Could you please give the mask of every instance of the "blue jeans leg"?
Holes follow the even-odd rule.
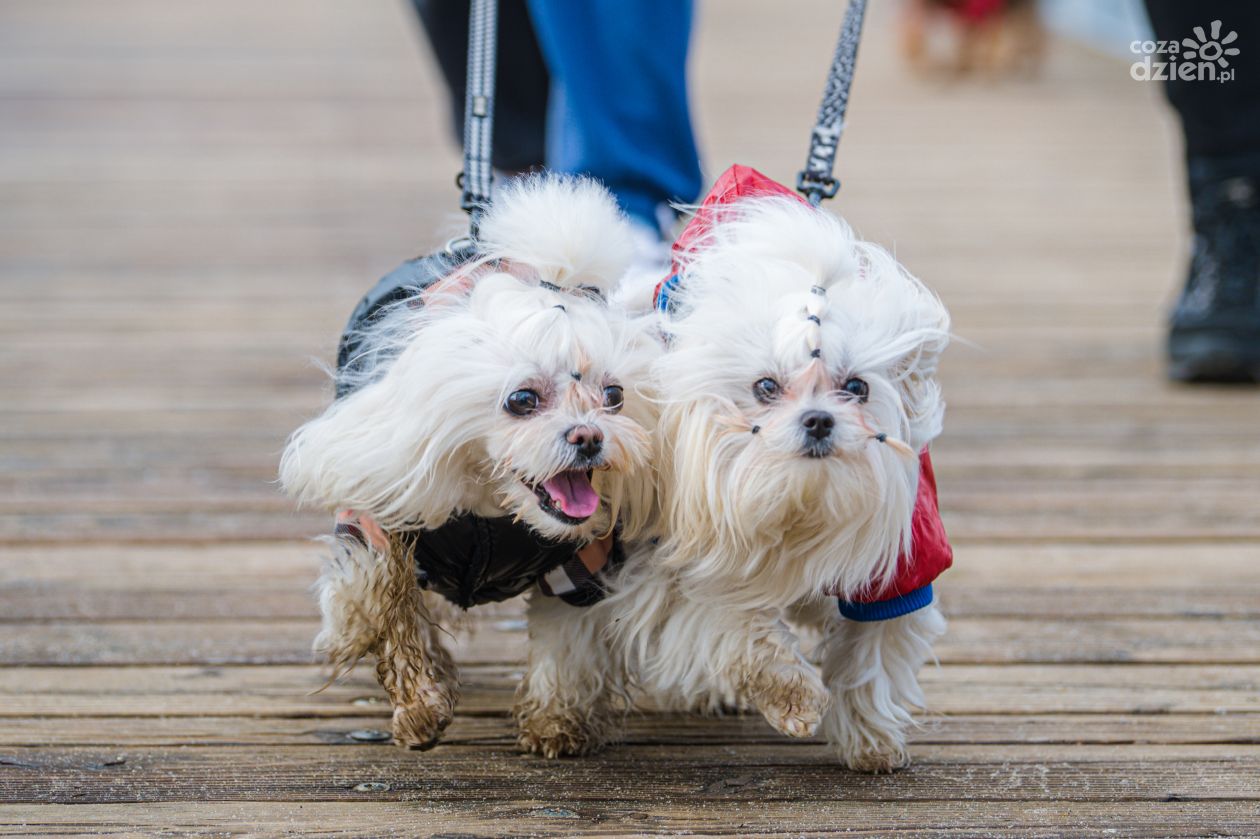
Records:
[[[702,178],[688,104],[686,66],[693,12],[693,0],[529,0],[529,11],[553,82],[548,114],[547,165],[553,170],[595,176],[611,189],[629,216],[656,228],[658,207],[668,202],[694,202],[700,194]]]

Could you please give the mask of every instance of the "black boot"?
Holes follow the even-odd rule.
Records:
[[[1168,341],[1169,375],[1173,380],[1204,382],[1260,381],[1260,175],[1222,175],[1220,165],[1212,161],[1191,159],[1189,169],[1195,233],[1192,258],[1187,283],[1172,314]]]

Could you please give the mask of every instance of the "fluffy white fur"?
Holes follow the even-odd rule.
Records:
[[[592,287],[606,294],[611,293],[633,260],[634,250],[630,231],[621,218],[615,199],[597,182],[587,179],[551,176],[544,178],[526,178],[509,183],[499,194],[497,202],[480,226],[479,237],[483,250],[496,258],[527,266],[541,279],[556,285]]]
[[[355,374],[361,386],[293,433],[282,459],[281,477],[286,490],[305,504],[371,516],[387,533],[436,527],[459,512],[515,517],[547,537],[584,542],[606,535],[619,520],[627,539],[642,530],[654,505],[651,456],[656,407],[642,391],[659,345],[645,322],[609,307],[602,298],[631,259],[627,226],[609,193],[590,181],[551,176],[521,180],[502,190],[480,229],[484,258],[427,294],[424,307],[396,306],[368,336],[364,357],[374,365]],[[413,568],[397,553],[339,539],[318,588],[325,622],[316,647],[342,669],[370,651],[378,658],[378,672],[396,707],[395,739],[420,748],[431,744],[449,720],[457,689],[454,667],[435,626],[442,603],[416,588]],[[570,724],[570,708],[553,677],[575,632],[560,612],[530,630],[539,645],[528,680],[521,723],[542,731]],[[563,471],[589,469],[601,504],[596,512],[583,522],[565,521],[543,507],[534,488]],[[580,453],[566,436],[577,426],[602,433],[602,449],[594,460]],[[507,396],[524,388],[538,394],[538,409],[525,417],[506,411]],[[540,752],[556,751],[561,738],[526,744]],[[625,404],[610,407],[606,389],[621,387]],[[567,607],[570,620],[583,621],[582,611]]]
[[[646,688],[698,707],[740,698],[757,706],[773,726],[790,735],[811,734],[820,722],[842,761],[855,768],[885,771],[903,763],[911,708],[922,703],[915,675],[944,624],[935,607],[891,622],[867,625],[842,621],[829,591],[851,596],[892,579],[899,553],[906,546],[918,479],[917,452],[941,431],[943,405],[934,372],[948,340],[948,316],[940,301],[881,248],[861,241],[838,219],[787,199],[757,197],[726,209],[682,272],[680,317],[668,324],[673,343],[654,369],[661,405],[661,500],[666,534],[658,545],[640,545],[606,606],[638,678]],[[822,630],[821,672],[803,656],[788,617]],[[835,422],[830,439],[810,446],[802,422],[811,410]],[[778,395],[764,403],[755,396],[755,383],[767,377],[780,385]],[[856,376],[870,388],[866,401],[845,391],[845,383]]]
[[[607,610],[573,607],[556,598],[534,596],[530,598],[528,609],[530,640],[528,669],[517,690],[514,712],[518,726],[518,741],[525,750],[553,758],[564,755],[582,755],[595,752],[618,737],[625,714],[632,705],[626,674],[607,638]]]

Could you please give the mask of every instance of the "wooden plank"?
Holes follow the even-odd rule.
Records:
[[[163,512],[181,512],[200,504],[212,509],[230,507],[237,493],[244,497],[236,505],[263,504],[278,511],[288,511],[292,507],[274,488],[276,462],[283,435],[276,436],[276,454],[258,461],[244,474],[207,469],[199,471],[195,482],[175,476],[165,481],[149,475],[139,482],[134,471],[120,469],[117,479],[106,475],[105,487],[89,480],[72,482],[73,475],[54,475],[45,487],[38,481],[22,481],[23,497],[4,500],[2,512],[19,512],[59,502],[54,492],[66,495],[62,502],[67,508],[87,512],[140,512],[150,509]],[[1104,513],[1133,517],[1144,507],[1169,508],[1179,487],[1200,496],[1186,503],[1186,516],[1205,518],[1214,509],[1222,521],[1241,516],[1242,505],[1235,497],[1260,490],[1260,480],[1251,475],[1208,474],[1182,479],[1159,478],[1141,482],[1125,475],[1094,474],[1089,490],[1082,490],[1077,503],[1092,503]],[[990,474],[987,481],[964,473],[948,476],[949,502],[960,514],[982,506],[1003,491],[1015,499],[1002,511],[1009,516],[1029,516],[1039,501],[1051,515],[1071,510],[1074,479],[1015,474]],[[107,494],[113,488],[121,497]]]
[[[327,672],[316,666],[273,665],[265,667],[161,667],[118,668],[100,667],[0,668],[0,717],[148,716],[241,716],[338,717],[347,715],[378,716],[389,706],[369,667],[361,667],[336,683],[326,684]],[[512,695],[520,675],[519,667],[481,667],[462,668],[461,714],[501,713],[512,704]]]
[[[314,665],[273,665],[269,666],[25,667],[0,668],[0,717],[194,716],[380,717],[385,699],[369,667],[361,667],[340,681],[324,687],[326,673]],[[950,665],[924,668],[921,677],[932,714],[1131,714],[1138,715],[1260,713],[1260,666],[1152,665]],[[514,689],[522,674],[520,666],[467,665],[461,669],[463,689],[459,710],[465,715],[500,714],[510,708]]]
[[[1140,448],[1144,439],[1169,449],[1199,435],[1214,437],[1216,445],[1256,446],[1250,405],[1229,406],[1220,416],[1204,416],[1202,403],[1168,404],[1157,406],[1102,404],[1086,412],[1073,403],[1070,408],[1060,403],[968,405],[951,401],[948,429],[938,445],[947,446],[952,439],[965,439],[996,446],[1000,441],[1045,440],[1074,445],[1084,440]],[[37,405],[26,411],[6,413],[2,439],[46,439],[69,435],[89,436],[95,439],[136,439],[152,434],[222,434],[227,430],[253,437],[266,428],[283,436],[302,418],[302,411],[316,411],[327,402],[327,393],[319,388],[321,378],[313,369],[294,366],[294,394],[283,404],[237,397],[224,389],[214,401],[202,393],[188,393],[182,400],[146,405],[129,405],[115,400],[116,409],[92,415],[94,426],[89,434],[78,411],[91,406],[82,394],[78,410],[63,404]],[[314,340],[303,358],[331,346],[336,334]]]
[[[315,577],[315,572],[284,581],[252,584],[246,579],[233,584],[197,586],[194,581],[157,579],[141,590],[125,579],[100,584],[94,579],[59,584],[18,581],[0,588],[0,623],[28,625],[33,621],[143,621],[272,620],[286,621],[316,617],[318,608],[308,586]],[[1034,585],[1020,588],[966,585],[948,579],[937,586],[941,604],[949,619],[1004,618],[1015,620],[1064,621],[1077,619],[1144,618],[1179,618],[1260,620],[1260,587],[1176,589],[1150,588],[1116,590]]]
[[[1167,480],[1194,474],[1206,477],[1243,477],[1260,465],[1260,442],[1216,438],[1190,450],[1170,439],[1150,438],[1123,452],[1103,438],[1071,441],[1029,436],[1019,440],[983,441],[975,435],[950,435],[933,450],[934,466],[952,479],[978,480],[987,474],[1075,479],[1152,477]],[[0,438],[0,462],[11,476],[51,476],[76,470],[125,471],[127,467],[183,472],[196,468],[213,473],[219,469],[246,470],[270,469],[277,454],[277,438],[273,430],[238,430],[226,434],[221,430],[162,437],[142,436],[103,438],[64,435]],[[206,448],[217,453],[213,463],[207,463]],[[319,382],[312,378],[312,389],[317,391]]]
[[[273,620],[290,621],[318,617],[314,595],[308,590],[311,574],[305,586],[297,582],[268,586],[206,587],[194,590],[186,583],[172,590],[155,581],[151,587],[131,591],[82,585],[17,584],[0,589],[0,622],[24,625],[33,632],[32,621],[130,621],[145,620],[150,626],[165,621],[250,620]],[[1201,605],[1219,613],[1236,613],[1229,603],[1218,597]],[[1240,609],[1247,609],[1244,597]]]
[[[168,406],[147,413],[105,412],[94,414],[91,419],[101,430],[85,431],[81,414],[52,409],[6,416],[0,439],[13,443],[73,440],[101,441],[116,446],[139,446],[157,436],[169,441],[223,440],[231,435],[254,441],[271,440],[276,453],[284,437],[306,417],[314,416],[326,402],[325,381],[313,373],[306,373],[306,391],[298,384],[291,385],[295,393],[305,392],[306,404],[282,409],[265,402],[236,398],[224,392],[223,401],[195,412]],[[1129,445],[1129,437],[1145,437],[1145,442],[1133,442],[1134,458],[1186,446],[1186,435],[1212,435],[1213,441],[1204,451],[1255,451],[1255,432],[1243,421],[1190,422],[1171,418],[1163,425],[1134,416],[1125,426],[1115,422],[1115,408],[1110,410],[1112,421],[1097,420],[1094,426],[1066,438],[1054,421],[1047,421],[1035,407],[977,417],[957,424],[936,446],[945,450],[942,459],[964,460],[978,448],[1010,465],[1022,464],[1026,442],[1029,462],[1046,461],[1056,446],[1087,446],[1109,450]]]
[[[1059,617],[1044,619],[954,618],[947,633],[934,647],[941,663],[1260,663],[1260,619],[1100,619]],[[309,645],[319,626],[312,620],[239,620],[229,622],[183,621],[153,625],[146,621],[91,622],[59,621],[41,623],[37,633],[20,624],[0,624],[0,666],[67,664],[291,664],[311,661]],[[526,640],[523,625],[511,624],[485,627],[456,646],[457,656],[472,663],[508,663],[525,659]]]
[[[189,358],[207,366],[252,353],[254,362],[272,369],[301,367],[302,353],[319,347],[314,342],[322,335],[335,336],[335,330],[343,326],[348,302],[339,295],[329,295],[318,308],[298,305],[275,312],[253,300],[198,302],[197,308],[145,317],[143,311],[112,314],[106,308],[98,317],[73,309],[65,314],[42,310],[25,319],[0,316],[0,326],[23,338],[5,353],[5,364],[16,370],[17,364],[70,377],[83,372],[74,365],[84,360],[97,367],[101,360],[89,352],[105,335],[115,339],[118,350],[134,357],[134,363],[114,373],[122,381],[141,381],[139,373],[170,373],[151,352],[159,346],[202,349],[217,338],[220,352]],[[982,375],[988,384],[1014,388],[1017,394],[1028,393],[1025,378],[1034,374],[1050,391],[1043,395],[1048,402],[1062,389],[1075,386],[1084,411],[1108,397],[1107,385],[1147,370],[1149,358],[1120,353],[1110,331],[1092,339],[1089,333],[1065,336],[1047,327],[1024,331],[1024,338],[1040,338],[1032,350],[1005,352],[1001,358],[949,359],[968,373],[943,374],[947,391],[972,404],[987,404],[987,400],[977,400],[980,391],[972,376]],[[1187,404],[1195,397],[1180,390],[1165,387],[1112,391],[1110,395],[1145,407],[1155,403]],[[1089,373],[1076,373],[1052,366],[1058,341],[1069,343],[1074,351],[1096,355]],[[1243,402],[1239,394],[1226,390],[1209,390],[1198,398],[1228,409]],[[997,337],[1002,333],[990,328],[975,331]],[[150,312],[161,312],[163,307],[148,301]],[[70,364],[48,354],[54,348]],[[1155,337],[1144,333],[1130,336],[1137,340]],[[255,384],[252,378],[241,383],[247,387]],[[274,219],[251,222],[275,224]],[[196,317],[204,306],[206,318]]]
[[[0,546],[0,623],[39,620],[185,620],[233,618],[288,619],[312,617],[316,611],[309,587],[317,575],[323,547],[306,541],[250,544],[50,546],[46,545]],[[956,542],[956,564],[938,585],[944,610],[952,618],[999,617],[1022,619],[1153,617],[1243,618],[1260,620],[1260,545],[1241,543],[1210,545],[1088,545],[1032,544],[995,545]],[[470,613],[475,621],[490,613],[480,608]],[[516,600],[506,608],[513,616],[521,613]],[[495,609],[491,621],[506,613]]]
[[[843,770],[824,745],[772,746],[624,746],[609,749],[596,759],[556,762],[520,755],[515,750],[487,746],[476,750],[441,746],[420,755],[385,744],[357,749],[329,749],[322,747],[249,747],[247,761],[232,747],[143,748],[121,755],[117,749],[49,748],[5,753],[0,776],[0,801],[7,803],[84,803],[213,800],[233,801],[424,800],[472,804],[513,799],[521,788],[544,800],[603,802],[611,798],[646,803],[684,795],[694,807],[709,801],[932,801],[975,796],[979,784],[984,799],[1001,801],[1108,800],[1260,800],[1255,778],[1260,769],[1260,748],[1234,745],[1035,746],[925,745],[918,747],[912,767],[892,775],[874,776]],[[387,788],[364,797],[360,784],[382,784]]]
[[[232,224],[236,218],[309,218],[314,211],[319,220],[353,218],[356,226],[375,226],[363,213],[428,203],[411,182],[400,182],[383,188],[376,185],[301,181],[258,184],[237,181],[187,183],[177,201],[171,197],[168,184],[97,179],[84,188],[50,183],[11,186],[12,203],[0,208],[0,219],[17,223],[50,222],[78,212],[96,221],[116,219],[119,213],[134,213],[156,223],[170,217],[212,218],[219,224]],[[68,338],[101,330],[104,324],[137,324],[141,332],[171,332],[160,316],[197,327],[193,331],[237,331],[243,323],[275,320],[298,327],[297,318],[330,314],[340,302],[319,296],[293,296],[281,310],[258,307],[257,300],[284,296],[280,293],[309,279],[323,292],[337,286],[352,294],[352,280],[325,269],[307,278],[292,270],[278,275],[276,286],[249,285],[247,273],[236,271],[223,275],[231,294],[195,283],[193,266],[183,266],[165,286],[141,272],[116,278],[124,283],[117,296],[90,284],[87,277],[55,272],[49,277],[57,288],[68,282],[73,293],[51,298],[27,320],[10,311],[0,312],[0,324],[18,331],[42,334],[64,332]],[[948,300],[954,320],[1010,338],[1031,335],[1068,345],[1075,333],[1092,342],[1108,335],[1157,334],[1158,301],[1136,306],[1129,294],[1103,294],[1083,300],[997,288],[980,291],[961,289]],[[194,311],[170,307],[172,294],[203,307],[209,319],[197,320]],[[1032,306],[1015,324],[1010,319],[1011,306],[1021,298],[1051,305]],[[989,357],[983,349],[958,345],[971,361]],[[318,334],[308,325],[292,334],[306,341]],[[312,206],[332,194],[342,203],[335,207]],[[1036,347],[1026,343],[1011,350],[1027,356],[1035,355]],[[132,300],[128,293],[151,288],[155,296]],[[1072,332],[1065,331],[1062,317],[1072,318]],[[3,288],[9,295],[21,287]],[[1114,352],[1116,341],[1106,346]]]
[[[205,463],[206,435],[189,434],[154,442],[144,450],[131,449],[131,457],[105,461],[106,454],[89,455],[77,465],[67,456],[36,460],[30,453],[7,457],[0,452],[0,463],[5,469],[0,488],[18,499],[31,495],[36,502],[54,499],[65,489],[67,506],[77,505],[78,498],[106,495],[109,491],[133,496],[139,488],[155,495],[157,490],[168,490],[177,498],[188,498],[193,505],[199,492],[211,497],[231,492],[263,496],[261,490],[275,482],[283,433],[277,432],[264,440],[243,438],[238,445],[224,444],[223,457],[212,464]],[[1143,480],[1165,482],[1193,478],[1236,482],[1244,486],[1260,467],[1260,456],[1253,458],[1222,449],[1218,457],[1205,456],[1202,463],[1178,462],[1174,456],[1165,464],[1159,451],[1143,451],[1143,462],[1107,462],[1107,458],[1056,459],[1052,451],[1030,453],[1015,460],[1008,456],[1002,465],[971,459],[978,450],[953,448],[949,463],[937,466],[938,479],[954,493],[963,493],[985,482],[1014,482],[1026,486],[1065,481],[1126,482]],[[31,448],[49,444],[46,439],[31,441]],[[28,510],[31,504],[17,504],[15,509]],[[68,440],[69,445],[96,441]],[[190,450],[200,453],[195,459]]]
[[[233,620],[229,622],[190,621],[156,624],[142,621],[42,623],[37,633],[22,625],[0,624],[0,666],[56,664],[293,664],[313,661],[310,645],[318,630],[318,621],[310,620]],[[525,659],[525,633],[517,621],[505,628],[482,626],[472,638],[460,633],[452,647],[459,659],[481,663],[511,663]]]
[[[0,717],[0,748],[41,748],[49,746],[112,746],[125,749],[160,746],[320,745],[330,747],[357,747],[365,744],[351,733],[389,730],[389,713],[378,706],[374,716],[230,717],[169,716]],[[1011,714],[930,716],[910,737],[914,744],[1221,744],[1260,745],[1260,713],[1137,715],[1105,714]],[[739,746],[750,744],[777,745],[787,749],[816,739],[800,741],[783,738],[755,714],[731,715],[721,718],[649,713],[630,716],[623,741],[627,745],[701,744]],[[471,715],[460,713],[442,736],[443,745],[476,748],[483,746],[512,747],[516,736],[514,723],[506,711],[497,714]]]
[[[978,800],[921,802],[835,801],[793,802],[766,800],[749,807],[745,802],[706,801],[702,808],[693,808],[680,798],[664,798],[645,808],[641,803],[612,798],[602,803],[535,797],[482,803],[473,808],[423,800],[383,802],[366,793],[354,802],[193,802],[132,804],[0,805],[0,834],[35,836],[90,836],[138,831],[198,836],[315,835],[356,835],[360,834],[495,837],[508,835],[591,836],[661,835],[770,836],[937,837],[951,835],[1016,835],[1024,837],[1193,837],[1252,834],[1260,830],[1260,806],[1250,801],[1007,802]]]
[[[400,73],[395,63],[386,60],[327,63],[308,59],[285,58],[260,50],[243,61],[241,56],[206,57],[191,66],[171,61],[156,61],[152,55],[85,56],[9,53],[4,61],[0,97],[28,98],[35,92],[47,104],[63,104],[64,114],[41,113],[39,119],[15,120],[24,134],[49,131],[56,122],[72,120],[79,116],[75,106],[85,97],[117,97],[120,89],[126,91],[124,111],[101,127],[115,137],[123,132],[149,144],[156,141],[125,121],[127,116],[134,118],[136,110],[182,97],[204,106],[216,100],[236,104],[243,100],[293,106],[303,100],[316,99],[353,102],[388,100],[405,102],[404,113],[440,107],[434,86],[418,73]],[[322,127],[325,133],[340,129],[352,140],[356,137],[353,123],[339,121]],[[226,133],[222,126],[206,126],[219,137]]]
[[[126,374],[112,377],[109,388],[101,388],[89,373],[101,369],[99,352],[93,355],[89,348],[71,351],[66,364],[75,365],[77,354],[87,366],[76,369],[72,366],[57,372],[65,378],[60,382],[54,377],[29,382],[0,407],[0,415],[23,414],[47,410],[50,403],[63,410],[135,413],[166,409],[175,404],[189,408],[214,409],[222,397],[244,404],[247,396],[263,394],[270,380],[300,376],[299,382],[308,386],[313,377],[305,361],[338,337],[339,330],[332,327],[318,344],[294,347],[277,358],[268,359],[249,382],[232,391],[231,367],[221,359],[189,359],[189,378],[181,381],[163,370],[162,375],[148,376],[146,366],[155,362],[141,362]],[[987,409],[1000,416],[1016,410],[1070,401],[1078,421],[1084,416],[1099,422],[1109,417],[1114,421],[1118,405],[1140,416],[1178,409],[1185,414],[1204,407],[1204,400],[1191,400],[1181,391],[1164,392],[1147,387],[1131,391],[1115,383],[1126,377],[1143,380],[1134,369],[1111,370],[1111,376],[1090,381],[1069,378],[1055,379],[1036,369],[1015,369],[998,378],[973,368],[968,372],[985,377],[984,389],[970,383],[953,385],[946,378],[942,387],[951,403],[966,404],[971,412]],[[1242,431],[1255,407],[1234,395],[1207,400],[1218,421],[1232,421]],[[272,407],[304,407],[303,393],[292,394],[277,393]],[[193,383],[215,385],[202,391],[192,387]],[[198,380],[203,369],[208,377],[205,383]],[[179,348],[179,340],[172,340],[167,347]],[[374,281],[369,276],[362,285],[369,286]],[[1035,386],[1026,381],[1031,376],[1036,379]],[[324,319],[332,321],[335,315],[331,312]]]
[[[270,541],[302,538],[327,531],[327,517],[314,514],[295,516],[264,512],[241,512],[229,510],[220,512],[156,513],[59,513],[47,511],[0,515],[0,544],[45,544],[156,543],[185,542],[194,543]]]
[[[1052,619],[1048,620],[976,619],[959,618],[952,621],[950,630],[935,647],[941,661],[952,663],[1017,662],[1073,663],[1078,662],[1160,662],[1207,663],[1216,661],[1249,662],[1260,656],[1260,623],[1248,620],[1216,620]]]
[[[184,14],[157,0],[126,0],[112,15],[90,0],[66,0],[51,7],[36,0],[14,0],[4,5],[5,47],[25,46],[60,55],[73,55],[92,47],[112,57],[111,46],[122,52],[140,48],[159,49],[169,62],[176,64],[190,46],[228,55],[300,49],[310,51],[331,61],[356,56],[392,45],[396,62],[404,48],[398,28],[404,10],[391,4],[370,5],[352,12],[333,0],[281,0],[262,10],[245,0],[227,0],[214,10],[192,11]],[[143,20],[147,26],[135,27],[135,20]],[[244,21],[260,29],[241,25]]]
[[[942,505],[947,532],[958,540],[1012,543],[1041,542],[1046,544],[1150,541],[1187,544],[1223,541],[1260,541],[1260,522],[1246,517],[1243,510],[1225,512],[1196,500],[1196,509],[1173,507],[1172,493],[1144,508],[1106,511],[1090,506],[1090,497],[1073,500],[1067,492],[1054,504],[1060,509],[1041,512],[1034,506],[1008,513],[1000,507],[1006,496],[992,491],[981,498],[966,498],[956,493]],[[327,518],[310,512],[292,516],[277,499],[260,499],[262,510],[223,497],[219,509],[207,510],[189,502],[171,503],[167,512],[146,511],[134,503],[96,503],[97,511],[56,511],[27,502],[20,505],[22,512],[0,513],[0,544],[71,544],[122,543],[135,544],[249,542],[302,539],[326,531]],[[1242,503],[1233,497],[1231,506]],[[1167,509],[1167,514],[1151,511]]]
[[[946,580],[939,584],[939,595],[942,609],[952,619],[983,617],[998,617],[1016,620],[1069,621],[1076,619],[1094,620],[1116,618],[1174,619],[1178,618],[1231,619],[1260,620],[1260,586],[1244,585],[1233,588],[1206,588],[1179,589],[1138,587],[1120,588],[1090,588],[1074,586],[1032,585],[1017,588],[1002,586],[968,585],[958,580]],[[1225,585],[1226,576],[1213,574],[1213,581],[1219,580]]]
[[[987,584],[1002,587],[1036,584],[1062,588],[1076,583],[1088,588],[1129,589],[1137,575],[1149,576],[1146,586],[1175,588],[1214,587],[1219,584],[1203,576],[1220,575],[1232,585],[1260,585],[1260,543],[1219,541],[1212,544],[1109,543],[1085,544],[1024,542],[997,545],[955,538],[956,563],[944,581],[957,585]],[[62,583],[85,579],[96,585],[133,586],[135,577],[143,580],[184,581],[191,585],[221,585],[232,579],[245,579],[252,583],[303,582],[317,570],[322,546],[306,539],[248,543],[114,545],[0,545],[0,577],[7,585],[22,581]]]
[[[161,269],[137,263],[133,270],[118,262],[92,264],[96,276],[73,261],[35,265],[15,263],[4,266],[13,282],[0,290],[0,300],[18,300],[41,280],[62,291],[57,301],[75,300],[85,303],[216,302],[226,298],[249,304],[293,302],[295,287],[314,292],[304,305],[338,306],[338,300],[324,296],[337,291],[351,298],[366,272],[389,270],[388,260],[402,255],[379,251],[362,254],[354,264],[319,260],[327,254],[294,253],[291,260],[268,272],[268,283],[257,283],[257,274],[236,264],[216,262],[204,265],[180,263]],[[1067,299],[1055,284],[1025,288],[1045,280],[1045,272],[1025,263],[1011,265],[1021,282],[979,290],[964,281],[968,265],[960,258],[938,253],[933,255],[934,282],[950,284],[949,307],[981,327],[1010,325],[1012,308],[1033,327],[1054,325],[1056,317],[1095,326],[1113,319],[1121,329],[1133,328],[1133,316],[1143,316],[1146,329],[1158,329],[1159,302],[1134,293],[1137,287],[1098,287],[1091,296]],[[314,182],[325,197],[349,190],[348,201],[359,191],[383,189],[387,206],[391,190],[401,190],[428,213],[442,212],[447,182],[438,193],[420,194],[419,186],[427,175],[403,168],[395,180],[384,183],[335,180]],[[77,183],[79,199],[107,204],[115,200],[119,191],[131,191],[148,182],[109,178],[98,171]],[[185,180],[178,183],[179,195],[195,203],[208,191],[220,190],[228,182],[234,189],[248,188],[250,182]],[[283,197],[312,183],[300,178],[260,182],[258,190]],[[410,246],[441,246],[440,232],[416,223]],[[1098,281],[1109,275],[1105,263],[1080,266],[1084,278]],[[28,188],[74,190],[76,185],[42,181]],[[1139,263],[1154,269],[1157,256],[1138,256]],[[1014,262],[1009,255],[997,252],[995,259]],[[154,181],[165,190],[170,183]]]
[[[232,579],[248,580],[249,584],[307,582],[318,569],[322,546],[309,540],[243,544],[121,546],[106,544],[83,546],[0,546],[0,578],[7,585],[22,581],[60,583],[89,579],[93,586],[127,588],[134,585],[136,579],[160,581],[164,584],[181,581],[190,586],[221,585]]]
[[[183,353],[189,378],[204,387],[200,392],[179,383],[144,345],[128,349],[125,342],[116,352],[136,358],[123,369],[109,368],[109,388],[90,374],[102,369],[102,357],[93,347],[112,340],[115,331],[94,326],[59,341],[55,332],[12,351],[5,362],[11,371],[31,370],[42,375],[27,381],[2,407],[16,422],[33,413],[65,409],[131,413],[162,411],[178,406],[214,410],[223,398],[244,405],[263,393],[268,382],[282,378],[311,387],[320,378],[308,361],[313,356],[328,358],[355,291],[374,282],[370,274],[341,293],[316,319],[321,329],[297,336],[293,319],[282,317],[234,317],[244,335],[235,341],[233,334],[190,324],[187,337],[179,332],[178,317],[150,337],[150,342],[165,337],[164,349]],[[984,378],[984,390],[969,381],[956,384],[945,376],[943,386],[951,405],[941,446],[954,437],[954,433],[987,434],[991,443],[1001,440],[1004,421],[1025,420],[1034,435],[1046,428],[1048,418],[1060,419],[1060,437],[1088,442],[1095,434],[1124,432],[1137,423],[1160,427],[1166,433],[1193,434],[1194,427],[1245,430],[1253,407],[1235,391],[1207,390],[1195,399],[1184,391],[1148,387],[1130,392],[1114,382],[1129,377],[1143,383],[1148,372],[1146,361],[1141,368],[1113,365],[1095,380],[1056,376],[1037,367],[1040,358],[1010,369],[990,369],[970,364],[962,365],[967,374]],[[247,379],[232,378],[231,361],[249,360],[258,372]],[[249,408],[293,406],[295,397],[283,393],[277,402],[255,404]],[[221,344],[235,346],[220,353],[204,345],[217,336]],[[162,399],[173,386],[181,399]],[[57,365],[49,354],[54,350],[63,362]],[[136,324],[129,332],[153,330]],[[1202,408],[1212,408],[1205,419]],[[1036,389],[1026,382],[1035,378]]]
[[[1172,533],[1181,524],[1181,535],[1213,529],[1218,538],[1260,539],[1260,525],[1246,518],[1244,507],[1252,497],[1260,496],[1260,481],[1247,478],[1214,477],[1183,481],[1179,489],[1196,494],[1178,509],[1172,506],[1179,485],[1170,482],[1136,491],[1129,480],[1097,478],[1090,489],[1073,495],[1071,481],[990,478],[989,482],[951,479],[948,499],[941,500],[944,514],[956,521],[965,538],[978,539],[988,535],[981,527],[1018,537],[1020,527],[1031,537],[1054,535],[1048,525],[1075,519],[1077,536],[1099,531],[1120,538],[1147,522],[1158,532]],[[22,495],[0,502],[0,515],[7,519],[56,511],[71,516],[137,517],[162,514],[180,516],[250,513],[281,518],[291,513],[294,505],[276,490],[273,465],[263,462],[249,474],[203,471],[195,483],[175,475],[163,480],[149,474],[139,478],[134,472],[103,476],[100,482],[59,475],[42,487],[31,481],[13,482]],[[1004,505],[997,502],[1000,497],[1011,499]],[[1169,511],[1156,517],[1151,510]]]
[[[289,296],[283,307],[259,305],[270,299],[284,299],[286,289],[311,281],[322,293],[338,288],[348,297],[354,293],[353,279],[323,270],[302,278],[292,271],[279,274],[276,286],[249,285],[238,271],[223,277],[229,288],[205,287],[186,278],[187,266],[160,285],[141,271],[117,278],[123,284],[113,294],[90,284],[87,277],[55,274],[49,279],[58,289],[69,283],[70,294],[48,299],[43,307],[25,317],[11,311],[0,312],[0,325],[40,345],[58,339],[81,343],[104,331],[114,335],[127,349],[150,342],[154,336],[172,337],[187,326],[191,341],[203,335],[236,334],[264,342],[274,337],[257,331],[259,324],[276,325],[281,341],[307,345],[320,335],[318,319],[331,317],[350,301],[327,295]],[[167,184],[105,181],[84,185],[42,184],[9,186],[10,202],[0,208],[0,222],[47,225],[74,217],[99,222],[120,219],[158,223],[171,217],[226,224],[295,219],[308,220],[313,206],[335,195],[338,206],[318,208],[319,219],[341,230],[343,223],[373,227],[379,222],[366,217],[369,213],[401,211],[425,205],[414,183],[404,181],[387,186],[347,183],[333,189],[322,183],[302,181],[259,184],[235,181],[186,184],[178,199],[172,198]],[[1084,346],[1083,356],[1098,350],[1129,359],[1145,356],[1130,349],[1123,357],[1115,337],[1156,336],[1156,304],[1138,308],[1129,298],[1049,299],[1050,305],[1030,307],[1015,325],[1009,315],[1016,296],[997,288],[980,296],[956,293],[948,302],[955,324],[969,333],[1001,336],[1018,358],[1034,358],[1043,342],[1059,349]],[[990,353],[959,345],[968,364],[990,362]],[[1192,397],[1177,389],[1160,385],[1157,391],[1182,400]],[[18,284],[0,290],[0,299],[7,299],[21,288]],[[1227,390],[1209,389],[1207,394],[1243,399]],[[1101,375],[1093,368],[1056,374]],[[173,295],[197,308],[171,306]],[[1063,330],[1064,317],[1072,320],[1072,331]]]

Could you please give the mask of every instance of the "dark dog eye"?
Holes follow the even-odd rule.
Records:
[[[781,392],[781,387],[779,383],[772,378],[766,377],[755,382],[753,386],[753,391],[756,398],[763,403],[768,403],[777,399]]]
[[[604,407],[614,413],[620,410],[624,403],[624,396],[623,387],[616,385],[611,385],[604,388]]]
[[[862,402],[866,401],[869,395],[869,385],[863,380],[856,377],[851,377],[843,385],[844,392],[856,397]]]
[[[539,396],[536,391],[528,389],[522,389],[513,392],[509,395],[505,403],[505,410],[516,416],[525,416],[536,411],[539,405]]]

